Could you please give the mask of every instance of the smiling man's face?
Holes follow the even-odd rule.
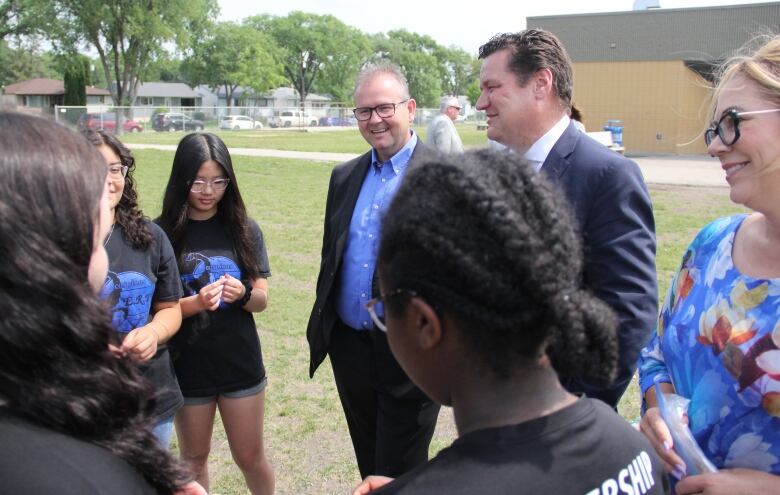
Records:
[[[355,104],[356,108],[367,107],[374,107],[384,104],[396,104],[394,116],[383,118],[379,117],[376,112],[372,112],[370,119],[358,122],[359,129],[365,140],[375,149],[379,159],[384,162],[396,154],[411,139],[410,128],[416,108],[416,101],[410,98],[402,103],[406,98],[403,92],[402,85],[392,74],[377,72],[368,79],[362,82],[355,93]]]

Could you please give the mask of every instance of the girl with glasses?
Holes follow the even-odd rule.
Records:
[[[720,158],[733,202],[746,206],[752,213],[720,218],[702,229],[687,249],[667,295],[658,322],[657,333],[641,355],[639,369],[645,412],[640,425],[673,476],[683,480],[676,484],[677,493],[780,494],[780,270],[780,62],[780,37],[774,37],[752,54],[735,58],[724,66],[713,99],[713,125],[704,133],[710,155]],[[673,443],[669,427],[661,417],[654,388],[655,381],[661,382],[661,389],[690,399],[688,410],[689,428],[704,454],[720,472],[693,476]]]
[[[170,242],[160,227],[149,221],[138,207],[134,178],[135,160],[129,150],[113,135],[106,131],[84,130],[85,137],[102,155],[108,168],[106,180],[112,224],[104,244],[109,258],[109,271],[100,293],[101,298],[108,300],[111,307],[116,351],[128,355],[138,362],[144,376],[154,384],[157,394],[154,413],[156,420],[154,432],[163,446],[170,445],[174,414],[183,402],[166,343],[178,330],[181,324],[180,298],[182,294],[178,269]]]
[[[182,458],[190,463],[200,483],[208,489],[208,459],[216,409],[219,408],[231,452],[253,494],[273,494],[274,476],[263,447],[263,418],[266,378],[253,313],[262,311],[267,307],[270,270],[262,233],[256,222],[248,218],[228,150],[221,138],[209,133],[194,133],[183,138],[178,146],[163,201],[163,210],[158,222],[170,239],[178,262],[184,296],[181,300],[183,320],[181,331],[171,340],[173,362],[184,398],[184,406],[177,412],[175,424]]]
[[[97,150],[77,134],[48,120],[18,114],[0,113],[0,218],[0,359],[0,493],[115,494],[123,493],[148,494],[177,492],[187,486],[188,476],[152,434],[153,417],[149,400],[152,392],[133,361],[108,350],[114,330],[104,304],[96,295],[104,284],[109,264],[104,246],[112,221],[106,184],[107,165]]]
[[[436,402],[452,407],[459,438],[430,462],[393,480],[369,476],[354,493],[453,494],[629,493],[660,494],[665,492],[661,463],[646,440],[602,401],[572,395],[559,383],[558,374],[586,376],[607,383],[615,374],[617,354],[616,317],[609,307],[582,288],[582,254],[576,224],[563,196],[518,155],[481,150],[412,163],[384,220],[378,259],[380,298],[385,308],[382,323],[392,352],[411,380]],[[620,484],[635,484],[636,492],[618,491]]]

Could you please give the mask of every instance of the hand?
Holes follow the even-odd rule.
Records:
[[[219,307],[223,293],[223,289],[225,281],[223,277],[216,281],[201,288],[198,294],[198,299],[204,310],[213,311],[217,310]]]
[[[739,468],[735,469],[724,469],[717,473],[711,473],[687,477],[676,484],[676,494],[681,495],[695,494],[710,495],[776,495],[780,494],[780,477],[766,472],[749,469]]]
[[[353,491],[352,495],[365,495],[373,491],[378,489],[391,482],[394,479],[389,477],[372,475],[365,478]]]
[[[235,278],[228,274],[224,274],[222,278],[224,282],[224,287],[222,297],[223,301],[229,304],[241,299],[245,295],[246,289],[241,281],[241,280]]]
[[[651,407],[645,413],[640,423],[639,428],[641,432],[645,435],[662,461],[664,465],[665,470],[680,480],[685,476],[686,468],[685,463],[673,449],[673,441],[668,427],[661,416],[660,411],[658,407]]]
[[[196,481],[192,481],[187,484],[181,489],[175,492],[174,495],[208,495],[207,491]]]
[[[120,352],[128,354],[135,359],[141,361],[147,361],[155,355],[157,350],[159,339],[159,335],[153,327],[154,323],[150,323],[142,327],[137,328],[128,333],[121,345]]]

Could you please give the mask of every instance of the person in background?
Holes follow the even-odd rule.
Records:
[[[154,414],[156,419],[155,434],[163,446],[169,446],[172,432],[174,415],[183,402],[166,343],[178,330],[181,324],[180,298],[182,294],[178,269],[170,242],[160,227],[148,220],[138,206],[134,180],[135,160],[129,150],[112,133],[87,129],[84,134],[88,141],[95,146],[104,158],[108,168],[107,183],[112,221],[105,246],[109,259],[109,273],[100,293],[101,298],[109,300],[112,308],[112,323],[117,335],[118,352],[126,353],[138,361],[144,376],[154,384],[157,394]]]
[[[662,466],[647,440],[603,402],[567,392],[557,376],[581,375],[605,384],[614,376],[617,350],[615,313],[582,286],[582,252],[575,221],[563,195],[518,155],[480,150],[413,163],[384,220],[379,257],[380,296],[367,303],[377,326],[386,328],[391,349],[405,371],[436,402],[452,407],[459,437],[431,461],[375,491],[379,494],[562,494],[663,494],[667,487]],[[361,483],[354,494],[362,495],[390,480],[374,476]],[[384,318],[376,312],[378,305],[384,305]]]
[[[104,284],[109,264],[104,246],[112,220],[106,183],[107,166],[98,151],[78,134],[46,119],[10,113],[0,113],[0,219],[0,314],[0,455],[0,493],[49,494],[150,494],[179,492],[206,493],[189,483],[189,476],[152,435],[152,390],[140,374],[134,361],[109,350],[114,330],[104,304],[96,294]]]
[[[488,126],[487,137],[509,147],[528,160],[549,179],[560,186],[576,213],[585,248],[584,280],[586,287],[615,311],[620,322],[617,378],[612,383],[596,385],[578,376],[562,376],[562,382],[569,391],[600,399],[615,408],[634,374],[639,352],[650,339],[657,314],[657,293],[654,220],[650,198],[639,168],[635,163],[608,149],[577,130],[568,115],[571,104],[573,80],[571,62],[561,42],[551,32],[529,29],[518,33],[497,35],[480,48],[479,57],[482,61],[480,76],[481,94],[475,107],[486,112]]]
[[[233,458],[240,469],[252,494],[271,494],[274,490],[274,474],[264,451],[263,429],[266,377],[257,330],[253,315],[266,309],[268,302],[268,278],[271,274],[262,232],[256,222],[248,217],[227,147],[218,136],[208,133],[193,133],[184,137],[178,145],[163,201],[163,210],[158,222],[170,239],[179,264],[184,296],[181,301],[183,319],[182,328],[170,342],[173,362],[184,399],[184,406],[177,412],[175,422],[181,457],[191,465],[198,481],[205,487],[209,486],[208,460],[216,411],[218,407]]]
[[[573,102],[572,102],[569,115],[571,119],[574,126],[585,134],[586,130],[584,123],[584,117],[582,112],[580,108]]]
[[[461,139],[453,123],[457,118],[461,109],[460,104],[457,98],[453,96],[446,96],[441,100],[440,114],[433,118],[429,124],[427,130],[427,139],[426,143],[431,147],[445,153],[458,153],[463,152],[463,147]]]
[[[372,148],[369,152],[334,168],[331,176],[326,204],[321,263],[316,289],[316,297],[307,328],[307,337],[310,348],[310,377],[328,354],[362,478],[375,473],[396,476],[426,462],[439,408],[410,381],[390,352],[385,333],[373,325],[369,314],[364,305],[377,291],[375,272],[381,218],[400,184],[412,157],[433,153],[410,128],[417,104],[410,94],[405,76],[396,65],[369,65],[358,74],[354,96],[357,107],[354,112],[362,136]]]
[[[725,65],[714,93],[711,126],[703,133],[710,154],[720,160],[733,202],[747,207],[752,212],[721,218],[704,227],[687,249],[665,299],[654,338],[642,352],[639,369],[645,412],[639,425],[675,478],[684,478],[675,486],[678,494],[780,495],[780,248],[780,55],[780,35],[770,39],[753,53],[732,59]],[[672,440],[669,428],[660,415],[653,385],[657,380],[665,393],[674,393],[690,400],[687,413],[689,427],[701,450],[720,472],[686,477],[687,469]]]

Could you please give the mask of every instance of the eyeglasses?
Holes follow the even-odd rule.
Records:
[[[226,189],[231,179],[225,178],[219,178],[214,180],[209,181],[199,180],[192,181],[190,187],[190,191],[196,193],[200,193],[206,190],[210,185],[214,191],[222,191]]]
[[[733,108],[726,111],[718,121],[712,123],[710,128],[705,131],[704,138],[706,144],[708,147],[717,136],[725,146],[730,146],[737,142],[740,137],[740,131],[739,126],[742,116],[778,112],[780,108],[763,110],[740,112]]]
[[[126,177],[129,167],[121,164],[121,163],[116,162],[108,165],[108,171],[110,178],[115,179],[122,179]]]
[[[377,313],[377,305],[381,304],[397,296],[405,293],[413,297],[417,297],[417,293],[411,290],[403,289],[398,289],[389,293],[370,300],[364,304],[364,306],[368,312],[375,326],[382,331],[387,332],[387,328],[384,322],[384,316]]]
[[[388,118],[394,116],[397,106],[405,103],[410,100],[408,98],[398,103],[387,103],[372,107],[361,107],[353,109],[353,114],[358,121],[365,121],[370,120],[373,112],[375,112],[381,118]]]

